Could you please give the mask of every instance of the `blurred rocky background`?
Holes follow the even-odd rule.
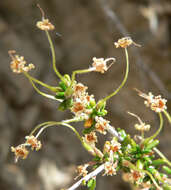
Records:
[[[29,0],[25,1],[21,0],[0,0],[0,108],[0,190],[56,190],[68,187],[73,183],[75,166],[89,161],[91,158],[81,146],[80,143],[72,132],[63,127],[56,127],[48,129],[41,137],[43,147],[41,151],[31,153],[26,161],[21,160],[16,164],[14,164],[14,157],[10,150],[10,146],[15,146],[22,143],[25,137],[36,124],[50,120],[54,120],[59,121],[63,119],[72,118],[70,113],[62,113],[57,110],[58,103],[44,98],[37,94],[24,76],[12,73],[10,69],[10,59],[8,55],[8,50],[15,49],[19,55],[24,55],[26,60],[35,64],[37,68],[30,73],[41,80],[53,85],[58,84],[58,79],[55,75],[52,69],[49,45],[44,32],[40,31],[35,25],[37,21],[41,19],[41,14],[36,5],[38,2],[44,10],[47,16],[52,22],[56,26],[56,30],[50,33],[55,44],[57,63],[58,68],[62,74],[69,73],[76,69],[82,69],[87,68],[91,65],[92,57],[115,57],[117,61],[108,72],[102,75],[98,73],[93,73],[77,76],[78,80],[89,86],[89,93],[95,94],[96,99],[100,99],[118,87],[123,78],[125,66],[125,58],[123,50],[114,48],[113,42],[119,38],[125,36],[131,36],[134,41],[142,45],[142,48],[133,47],[129,48],[130,63],[130,74],[126,86],[107,105],[109,112],[106,118],[111,120],[112,126],[123,128],[133,136],[135,132],[133,125],[137,121],[125,112],[130,111],[138,114],[146,122],[153,126],[150,133],[154,132],[158,126],[158,119],[155,114],[145,107],[142,100],[133,89],[135,87],[145,92],[152,91],[156,95],[161,94],[168,99],[168,110],[171,106],[171,0],[161,0],[43,0]],[[99,177],[97,179],[97,189],[100,190],[106,189],[113,190],[129,189],[128,185],[122,181],[120,175],[111,177]],[[165,119],[165,126],[159,138],[161,141],[159,148],[171,159],[171,143],[170,138],[171,132],[171,128]],[[77,129],[81,128],[81,124],[74,124]],[[110,136],[104,138],[110,138]]]

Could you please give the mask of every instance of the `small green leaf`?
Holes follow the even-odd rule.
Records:
[[[60,81],[59,84],[59,86],[64,90],[62,91],[66,91],[67,87],[64,82]]]
[[[90,190],[94,190],[96,186],[96,180],[94,179],[90,179],[87,184],[87,186],[89,189]]]
[[[154,140],[146,146],[145,150],[149,150],[153,148],[159,144],[159,140]]]
[[[99,156],[95,156],[93,159],[93,161],[94,161],[98,162],[102,160]]]
[[[152,165],[158,166],[166,163],[165,162],[163,159],[158,159],[153,161],[152,160]]]
[[[171,169],[169,167],[165,166],[162,167],[162,168],[166,173],[167,171],[167,174],[171,175]]]
[[[55,96],[55,98],[60,99],[65,99],[65,97],[64,92],[58,92]]]
[[[59,105],[58,110],[63,111],[64,111],[72,106],[73,102],[74,101],[70,98],[66,99]]]

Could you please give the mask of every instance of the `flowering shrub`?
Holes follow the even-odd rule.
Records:
[[[105,107],[107,101],[119,92],[126,82],[129,70],[129,61],[127,48],[131,45],[141,46],[134,42],[130,37],[124,37],[113,44],[118,48],[123,48],[126,56],[126,70],[124,78],[119,87],[113,92],[99,101],[95,100],[94,95],[89,95],[87,91],[88,87],[83,84],[76,81],[76,74],[79,74],[91,72],[99,72],[103,74],[105,72],[110,68],[115,61],[115,58],[98,58],[94,57],[92,60],[92,65],[87,69],[73,71],[72,75],[61,75],[56,67],[56,63],[54,47],[48,30],[55,30],[54,24],[51,24],[49,20],[44,18],[44,11],[39,7],[42,13],[42,21],[37,22],[37,27],[45,32],[49,42],[52,54],[52,60],[53,70],[60,79],[58,87],[46,84],[31,76],[28,72],[36,67],[32,64],[27,64],[23,56],[18,56],[14,50],[10,50],[9,54],[12,60],[11,63],[11,68],[14,73],[23,74],[27,77],[36,91],[43,96],[60,102],[58,109],[60,111],[64,111],[68,109],[73,113],[73,117],[70,119],[57,122],[58,121],[50,121],[40,124],[33,129],[29,136],[25,137],[26,141],[22,144],[15,147],[11,147],[11,151],[15,153],[15,161],[17,162],[19,158],[26,159],[29,153],[30,148],[37,151],[43,148],[39,139],[43,131],[49,127],[53,126],[62,125],[68,127],[76,134],[82,145],[92,156],[92,160],[89,162],[82,165],[78,166],[77,170],[78,174],[76,178],[82,178],[67,190],[73,190],[81,185],[85,185],[91,190],[95,189],[96,185],[96,176],[103,171],[103,175],[115,175],[122,170],[123,180],[128,182],[140,189],[154,189],[167,190],[171,189],[171,180],[168,176],[171,172],[171,162],[156,148],[160,141],[156,139],[163,127],[163,114],[171,124],[171,117],[167,110],[166,104],[167,100],[163,98],[159,95],[155,96],[150,92],[146,94],[135,88],[139,96],[145,99],[144,104],[159,115],[160,125],[157,131],[151,137],[145,137],[145,132],[150,130],[150,125],[144,123],[138,115],[128,112],[131,116],[135,117],[138,121],[135,125],[135,129],[141,132],[134,139],[122,129],[116,129],[103,117],[108,113]],[[98,149],[96,146],[98,139],[95,133],[100,133],[104,135],[110,133],[113,137],[111,141],[107,141],[104,143],[103,150]],[[84,121],[84,124],[82,134],[79,134],[75,128],[70,123]],[[38,84],[48,89],[51,93],[51,95],[43,92],[39,90],[36,84]],[[89,168],[90,172],[86,169]]]

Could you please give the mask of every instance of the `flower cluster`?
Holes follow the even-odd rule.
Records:
[[[36,25],[39,29],[46,31],[50,30],[54,30],[55,28],[53,24],[48,20],[50,19],[42,19],[42,21],[38,21]]]
[[[161,112],[165,111],[167,108],[166,104],[167,100],[161,97],[161,95],[155,96],[150,92],[147,94],[144,93],[136,89],[136,91],[138,91],[139,96],[143,97],[145,99],[144,103],[146,106],[152,108],[150,109],[158,113]]]
[[[123,173],[122,177],[124,181],[129,182],[132,184],[135,184],[139,186],[140,185],[142,185],[143,177],[144,179],[145,173],[137,171],[131,169],[130,172],[124,173]],[[151,184],[149,184],[150,186],[148,187],[151,187]],[[145,186],[145,182],[143,185],[144,186]],[[146,184],[147,186],[147,183]]]
[[[115,61],[115,58],[108,58],[106,59],[102,58],[98,58],[94,57],[93,59],[92,68],[91,66],[90,70],[98,72],[103,73],[109,69]],[[108,62],[112,62],[111,63],[108,67],[107,65]]]
[[[105,131],[109,128],[110,124],[109,126],[110,121],[107,120],[102,117],[100,117],[96,116],[95,118],[96,124],[95,125],[96,131],[97,131],[105,135],[107,132]]]
[[[151,126],[149,124],[145,124],[144,121],[143,123],[139,116],[137,116],[137,115],[130,112],[127,113],[137,118],[139,122],[140,123],[137,123],[134,125],[135,129],[142,132],[149,131]]]
[[[15,161],[17,162],[19,158],[26,159],[29,153],[29,152],[26,147],[27,146],[31,146],[32,151],[33,150],[35,149],[36,151],[40,150],[42,146],[40,141],[36,140],[38,139],[32,135],[33,136],[26,136],[25,139],[26,137],[26,142],[23,144],[16,146],[18,147],[13,147],[12,145],[11,150],[13,153],[14,151],[15,157]]]
[[[27,64],[27,62],[25,61],[23,56],[20,56],[16,54],[16,51],[12,50],[11,50],[8,52],[12,60],[10,66],[12,70],[14,73],[18,73],[18,74],[23,72],[27,72],[35,68],[35,66],[34,65],[30,63],[31,64]]]
[[[82,83],[78,83],[74,85],[73,90],[72,98],[73,102],[73,106],[72,106],[71,110],[76,116],[86,118],[84,119],[88,119],[90,114],[91,114],[92,110],[87,108],[91,102],[95,102],[94,97],[93,95],[89,95],[86,91],[88,87],[84,86]]]
[[[92,132],[88,134],[85,134],[84,138],[83,136],[83,141],[93,147],[95,147],[95,143],[97,142],[97,137],[95,132]]]
[[[130,37],[124,37],[120,39],[116,42],[113,44],[117,47],[116,48],[122,47],[120,48],[127,48],[129,46],[133,44],[139,47],[140,47],[140,45],[135,43]]]

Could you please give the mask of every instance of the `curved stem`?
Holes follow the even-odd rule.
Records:
[[[154,148],[153,149],[165,162],[166,163],[171,167],[171,163],[163,154],[163,153],[158,150],[160,149]]]
[[[143,142],[143,144],[147,144],[149,142],[153,139],[156,138],[161,131],[163,127],[163,118],[161,113],[159,113],[160,123],[159,129],[157,130],[155,134],[150,137],[146,138]]]
[[[112,97],[118,93],[125,84],[127,80],[129,71],[129,60],[127,48],[125,48],[126,62],[126,70],[124,78],[122,82],[118,88],[112,93],[108,96],[101,100],[101,101],[105,102]]]
[[[169,113],[165,110],[164,109],[164,113],[168,120],[171,125],[171,117]]]
[[[85,69],[83,70],[79,70],[73,71],[72,76],[72,81],[71,85],[73,83],[75,79],[75,75],[77,74],[81,74],[91,72],[93,70],[89,69]]]
[[[30,136],[34,134],[37,130],[44,126],[49,124],[56,123],[56,121],[47,121],[49,122],[45,122],[38,125],[33,129],[29,135]]]
[[[39,131],[35,137],[38,138],[40,135],[46,128],[51,127],[57,125],[62,125],[67,127],[71,129],[76,135],[81,142],[81,143],[86,150],[90,153],[93,151],[93,148],[83,141],[82,137],[80,135],[75,128],[68,124],[70,122],[72,122],[68,120],[68,123],[62,122],[64,121],[60,122],[52,122],[42,127]]]
[[[45,31],[49,42],[52,55],[52,60],[53,68],[57,76],[64,82],[65,82],[64,78],[63,77],[59,72],[56,66],[56,58],[55,53],[54,46],[48,31]]]
[[[39,90],[36,86],[32,80],[29,76],[28,73],[24,72],[24,74],[29,80],[33,87],[37,92],[43,96],[44,96],[50,99],[57,100],[54,96],[47,94]]]
[[[33,77],[26,72],[22,72],[25,74],[23,75],[27,75],[27,77],[31,79],[31,80],[44,87],[54,92],[57,92],[58,88],[59,87],[54,87],[47,84]]]
[[[45,122],[38,125],[33,129],[29,136],[33,135],[35,132],[44,126],[52,124],[56,124],[58,122],[56,121],[47,121],[49,122]],[[64,120],[60,123],[68,123],[82,121],[82,119],[78,118],[74,118],[72,119]]]

